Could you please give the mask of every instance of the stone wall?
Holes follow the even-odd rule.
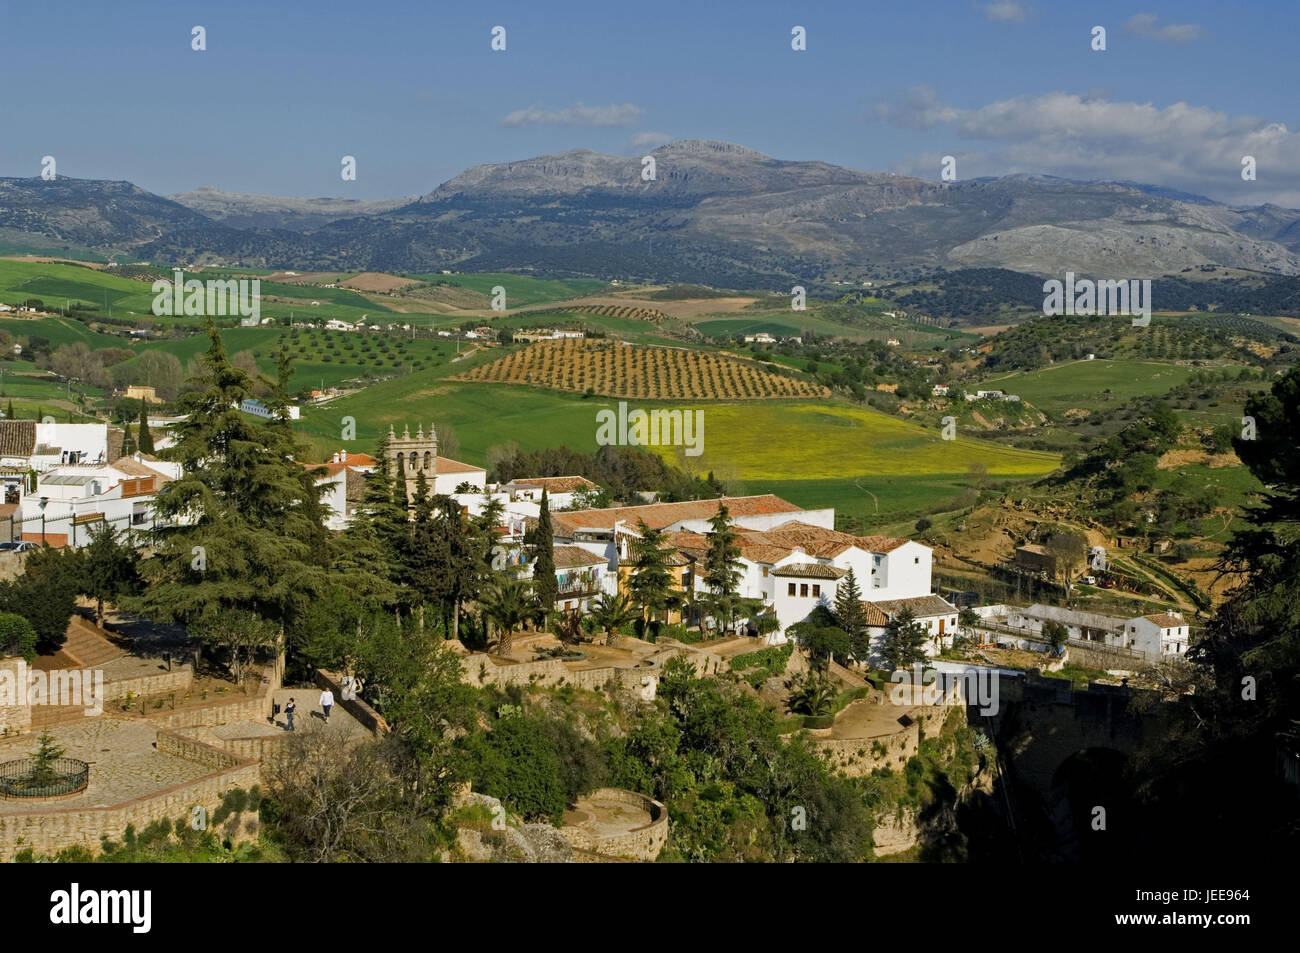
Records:
[[[4,698],[0,698],[0,736],[12,733],[23,733],[30,730],[32,718],[31,706],[26,704],[3,705]],[[17,657],[0,659],[0,677],[8,687],[7,691],[17,693],[12,700],[25,700],[26,684],[19,686],[20,664],[22,660]]]
[[[101,836],[120,841],[126,827],[133,824],[137,831],[158,820],[191,817],[192,807],[201,806],[211,815],[219,805],[224,793],[234,788],[249,789],[260,781],[258,765],[164,730],[158,733],[158,749],[206,764],[222,765],[209,774],[189,782],[114,806],[55,809],[42,808],[24,813],[0,813],[0,861],[8,862],[20,851],[30,848],[37,854],[52,854],[71,846],[82,846],[94,853],[99,853]]]
[[[124,717],[144,718],[163,729],[173,729],[216,726],[247,721],[262,722],[270,716],[273,694],[281,687],[282,667],[274,664],[265,670],[255,692],[210,697],[203,706],[184,707],[173,710],[166,708],[144,714],[124,713]],[[249,678],[257,678],[255,673]]]
[[[377,738],[388,733],[390,729],[384,718],[365,702],[359,698],[351,700],[344,700],[341,683],[341,676],[317,668],[315,672],[315,684],[322,689],[328,687],[333,693],[337,703]]]
[[[867,775],[877,768],[901,770],[910,758],[918,754],[921,732],[933,735],[940,731],[953,706],[940,704],[899,711],[900,716],[906,714],[910,719],[910,724],[884,734],[854,738],[834,738],[832,728],[806,730],[807,735],[815,748],[825,757],[832,769],[842,771],[846,776],[855,777]]]
[[[636,792],[615,788],[601,788],[587,796],[591,799],[613,801],[629,804],[648,813],[652,819],[644,826],[615,834],[596,836],[581,827],[562,827],[559,832],[574,848],[608,856],[647,861],[655,860],[668,840],[668,814],[663,804]]]
[[[105,682],[104,687],[105,702],[125,698],[129,692],[135,696],[156,695],[168,692],[174,692],[181,694],[189,690],[192,684],[192,667],[188,663],[181,665],[175,665],[170,673],[165,671],[152,674]]]

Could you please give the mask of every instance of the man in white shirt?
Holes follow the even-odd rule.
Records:
[[[319,702],[323,710],[324,716],[324,720],[328,722],[331,709],[334,703],[334,697],[332,692],[328,687],[322,691]]]

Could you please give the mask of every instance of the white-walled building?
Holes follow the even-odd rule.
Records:
[[[549,507],[552,511],[569,508],[575,505],[577,493],[599,493],[600,487],[590,480],[579,475],[522,478],[513,480],[504,485],[503,489],[508,493],[511,500],[525,500],[540,504],[543,489],[547,494]]]
[[[773,582],[773,595],[771,603],[777,619],[779,641],[785,641],[784,633],[790,626],[802,621],[819,605],[829,608],[834,604],[837,586],[847,573],[843,569],[824,563],[799,561],[784,564],[773,569],[770,575]]]
[[[1127,647],[1142,653],[1150,660],[1175,656],[1181,657],[1185,655],[1190,641],[1189,626],[1181,615],[1172,611],[1136,617],[1125,621],[1125,631],[1128,641]]]
[[[150,531],[159,524],[153,506],[157,494],[163,485],[182,476],[180,465],[157,460],[138,454],[134,457],[121,458],[110,465],[87,466],[75,465],[55,467],[38,475],[35,490],[23,496],[11,516],[11,539],[79,548],[89,543],[94,525],[104,522],[129,535]]]
[[[97,465],[106,463],[108,456],[108,425],[104,423],[75,424],[26,420],[0,420],[0,468],[42,471],[62,465],[92,464]]]
[[[925,629],[928,637],[924,647],[927,657],[937,655],[941,649],[952,647],[958,628],[959,609],[938,595],[929,594],[915,597],[875,601],[863,601],[867,614],[868,630],[871,646],[871,662],[876,665],[881,659],[881,648],[888,624],[907,610],[911,613],[915,622]]]

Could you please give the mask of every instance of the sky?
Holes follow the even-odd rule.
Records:
[[[844,0],[840,2],[553,2],[326,0],[307,2],[63,2],[0,5],[0,176],[38,176],[43,156],[54,156],[60,176],[125,180],[162,195],[210,185],[230,192],[378,199],[426,193],[471,166],[581,148],[634,157],[675,138],[723,139],[784,159],[814,159],[858,169],[939,178],[943,156],[954,157],[956,180],[1021,173],[1142,182],[1189,191],[1236,205],[1300,205],[1300,124],[1296,53],[1300,0],[1080,2],[1076,0]],[[340,177],[344,155],[356,159],[356,180]],[[806,30],[806,50],[791,49],[795,26]],[[490,48],[496,26],[505,27],[505,51]],[[1105,27],[1105,51],[1091,49],[1096,26]],[[195,26],[204,27],[206,50],[192,49]],[[1244,156],[1255,159],[1255,179],[1242,179]]]

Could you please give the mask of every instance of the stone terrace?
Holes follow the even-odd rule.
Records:
[[[64,756],[87,762],[90,766],[88,787],[78,794],[56,799],[0,799],[0,814],[26,813],[44,809],[57,810],[113,806],[196,780],[213,772],[210,766],[155,749],[158,732],[157,726],[143,721],[101,717],[87,718],[48,727],[49,731],[65,750]],[[17,760],[30,755],[38,745],[33,734],[0,742],[0,761]]]

